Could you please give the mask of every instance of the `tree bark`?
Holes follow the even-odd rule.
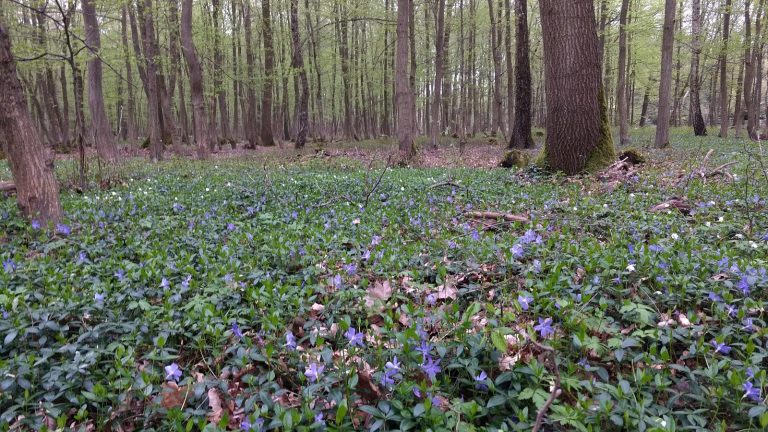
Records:
[[[82,0],[81,3],[86,35],[85,39],[93,57],[88,62],[88,98],[95,144],[99,157],[110,163],[115,163],[120,159],[116,143],[109,122],[105,107],[102,86],[102,62],[100,56],[100,32],[93,0]]]
[[[410,7],[413,0],[397,0],[396,54],[395,59],[396,78],[395,107],[397,134],[399,150],[404,161],[409,161],[416,153],[413,137],[414,127],[413,92],[408,75],[409,51],[409,20],[412,16]]]
[[[498,29],[498,20],[494,13],[493,0],[488,0],[488,4],[490,19],[490,37],[492,53],[493,67],[493,71],[494,75],[492,89],[493,98],[491,128],[491,135],[494,136],[497,132],[504,133],[502,113],[503,103],[501,93],[501,52],[499,47],[500,43],[500,35]]]
[[[17,203],[22,214],[43,224],[60,220],[63,214],[59,199],[59,187],[53,171],[53,154],[43,144],[30,117],[25,97],[17,75],[16,65],[12,55],[10,39],[4,26],[0,23],[0,142],[7,155],[16,190]]]
[[[692,106],[693,119],[692,120],[695,136],[707,136],[706,124],[701,111],[700,95],[701,81],[699,69],[700,65],[701,43],[701,0],[692,0],[691,30],[692,34],[691,61],[691,74],[690,78],[691,82],[691,91],[690,102]]]
[[[729,96],[727,85],[727,49],[729,37],[730,27],[731,0],[726,0],[725,4],[725,8],[723,12],[723,24],[722,45],[719,57],[719,63],[720,85],[719,91],[720,95],[720,130],[719,137],[726,138],[728,134],[729,120],[728,106]]]
[[[662,52],[661,69],[659,87],[659,96],[658,113],[656,129],[655,148],[664,148],[669,146],[669,132],[671,96],[672,66],[672,59],[674,39],[674,28],[676,0],[665,0],[665,11],[662,44]]]
[[[158,70],[157,59],[157,54],[158,50],[156,41],[152,8],[152,0],[139,0],[138,6],[139,21],[143,22],[143,30],[142,35],[146,77],[145,89],[148,105],[148,118],[149,140],[150,159],[153,161],[159,161],[163,159],[163,144],[161,134],[161,121],[159,87],[159,81],[161,77]]]
[[[135,145],[137,140],[136,123],[135,102],[133,76],[133,72],[131,66],[128,39],[127,11],[126,6],[122,6],[121,11],[121,34],[123,46],[123,54],[125,66],[125,75],[127,91],[126,106],[124,112],[126,132],[126,139],[130,149]]]
[[[622,0],[620,11],[619,26],[618,68],[617,77],[617,89],[616,93],[619,129],[620,146],[624,146],[630,143],[627,103],[627,85],[626,80],[627,58],[627,29],[626,31],[629,0]]]
[[[297,121],[297,128],[295,146],[298,149],[305,147],[308,130],[308,111],[309,89],[308,81],[302,52],[301,41],[299,32],[298,11],[298,0],[290,0],[290,22],[293,52],[292,59],[292,67],[299,77],[300,91],[297,95],[297,111],[296,115]]]
[[[547,133],[544,157],[547,165],[550,169],[571,175],[586,171],[595,171],[611,163],[614,158],[614,150],[602,88],[599,55],[599,46],[592,0],[539,0],[544,47],[545,85],[547,112],[546,125]]]
[[[272,127],[272,109],[273,85],[275,76],[274,65],[274,54],[273,39],[271,23],[270,0],[262,0],[262,29],[264,49],[264,70],[265,74],[262,95],[261,128],[261,144],[264,146],[275,146]]]
[[[438,146],[438,138],[441,133],[441,114],[440,116],[441,102],[442,82],[444,70],[443,64],[445,47],[444,46],[445,24],[445,0],[437,0],[435,4],[435,73],[433,89],[433,95],[431,111],[431,147],[435,150]]]
[[[535,147],[531,131],[531,121],[532,109],[531,105],[532,95],[532,82],[529,57],[530,47],[527,11],[527,0],[515,0],[516,29],[515,33],[516,41],[515,59],[516,63],[515,74],[515,89],[514,120],[509,143],[509,148],[518,148],[527,149]]]
[[[246,91],[246,95],[247,109],[243,113],[246,138],[248,142],[247,147],[253,149],[259,144],[259,130],[257,126],[257,109],[256,98],[253,79],[255,75],[255,63],[252,36],[251,5],[251,0],[243,0],[243,11],[242,18],[244,26],[245,45],[246,55],[246,68],[247,78],[244,84]]]
[[[203,159],[207,158],[210,144],[210,133],[206,119],[203,84],[202,73],[200,63],[194,45],[192,31],[192,0],[183,0],[182,5],[181,28],[181,36],[182,52],[188,67],[190,79],[190,88],[193,110],[195,139],[198,158]]]
[[[212,15],[214,30],[214,63],[216,66],[216,70],[214,74],[214,89],[219,107],[220,119],[219,118],[220,130],[219,136],[213,139],[220,138],[227,140],[231,140],[229,113],[226,97],[226,90],[222,83],[223,70],[222,69],[225,64],[221,44],[221,32],[219,20],[220,12],[220,0],[212,0]]]

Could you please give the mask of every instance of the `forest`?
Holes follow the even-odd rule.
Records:
[[[759,431],[768,429],[768,156],[764,149],[768,131],[768,3],[763,0],[1,0],[0,15],[0,431],[406,431]]]

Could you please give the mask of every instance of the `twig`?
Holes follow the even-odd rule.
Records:
[[[509,213],[505,213],[490,211],[470,211],[463,213],[466,217],[478,219],[502,219],[509,222],[519,222],[526,223],[530,221],[528,216],[522,215],[518,215]]]
[[[561,386],[561,379],[559,369],[557,362],[556,353],[555,349],[549,346],[544,345],[532,340],[530,341],[538,348],[548,353],[552,362],[552,366],[555,376],[555,381],[553,390],[543,406],[538,411],[535,422],[531,431],[534,432],[538,432],[540,429],[547,411],[557,398],[562,393]]]
[[[452,181],[445,181],[437,183],[436,183],[427,187],[427,190],[433,189],[435,188],[449,186],[457,188],[466,188],[465,186],[457,184]]]
[[[363,207],[367,207],[370,198],[374,191],[377,189],[381,182],[385,173],[386,173],[389,168],[391,159],[391,154],[390,154],[387,159],[387,160],[386,164],[379,177],[377,181],[368,193],[365,199]]]

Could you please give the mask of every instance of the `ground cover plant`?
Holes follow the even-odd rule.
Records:
[[[720,146],[708,162],[709,169],[734,159],[733,178],[698,176],[709,143],[681,139],[675,150],[643,150],[652,160],[615,186],[594,176],[567,179],[530,169],[390,168],[343,156],[329,158],[308,152],[285,165],[265,158],[167,162],[156,166],[132,165],[116,187],[62,193],[66,220],[50,228],[20,218],[12,198],[1,202],[0,338],[0,410],[3,430],[228,430],[532,430],[538,414],[550,430],[758,430],[767,427],[765,299],[768,240],[765,179],[758,160],[745,154],[739,140]],[[525,216],[528,222],[473,218],[481,210]]]

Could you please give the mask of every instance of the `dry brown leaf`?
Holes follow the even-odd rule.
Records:
[[[161,400],[160,405],[167,409],[178,408],[183,407],[187,390],[186,386],[179,387],[177,383],[170,381],[164,383],[161,388],[161,392],[160,394]]]
[[[212,388],[207,391],[210,411],[207,416],[209,422],[214,423],[218,423],[223,418],[224,414],[224,408],[220,393],[216,388]]]
[[[383,281],[378,281],[374,282],[373,286],[368,288],[367,294],[365,298],[365,305],[369,308],[373,308],[377,300],[383,303],[387,301],[393,294],[393,290],[389,281],[385,280]]]
[[[437,299],[441,300],[450,299],[456,300],[457,298],[458,291],[456,287],[456,281],[453,276],[447,276],[444,284],[437,287]]]
[[[520,354],[516,354],[513,356],[505,356],[500,359],[499,364],[499,369],[502,371],[506,371],[511,370],[520,359]]]

